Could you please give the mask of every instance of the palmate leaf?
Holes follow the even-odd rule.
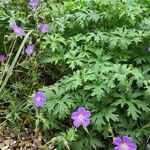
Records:
[[[127,105],[128,105],[127,114],[129,117],[131,115],[134,120],[138,120],[136,119],[140,116],[138,115],[141,114],[141,111],[137,109],[133,103],[132,102],[128,102]]]
[[[92,117],[92,122],[96,125],[97,129],[97,130],[101,130],[101,128],[102,126],[107,124],[108,122],[113,121],[115,122],[118,121],[118,116],[119,115],[115,114],[116,109],[114,108],[106,108],[102,109]]]
[[[78,23],[79,23],[82,28],[84,28],[85,24],[87,24],[86,19],[87,21],[87,14],[86,14],[82,12],[76,12],[76,14],[75,14],[77,19],[76,19]]]
[[[78,70],[75,72],[74,73],[72,76],[68,77],[66,77],[66,80],[62,80],[61,86],[64,90],[68,91],[66,90],[73,90],[78,88],[76,87],[82,86],[82,80],[81,71]]]
[[[80,52],[80,49],[77,49],[73,51],[68,51],[70,52],[66,53],[64,57],[67,61],[66,63],[70,65],[68,66],[72,69],[73,69],[78,66],[81,66],[82,67],[86,58],[86,55],[85,54]]]
[[[127,115],[132,117],[135,120],[137,120],[140,114],[142,114],[142,111],[149,112],[150,110],[147,103],[146,103],[142,101],[137,99],[137,97],[141,96],[141,93],[135,92],[136,93],[131,94],[133,93],[129,93],[126,95],[122,95],[118,96],[122,98],[117,99],[116,102],[115,102],[111,105],[115,106],[119,106],[120,104],[121,108],[124,108],[124,106],[127,106]]]
[[[133,75],[133,79],[134,78],[138,81],[136,82],[141,82],[139,81],[144,82],[144,77],[141,70],[136,68],[135,68],[131,70],[131,74]]]
[[[100,141],[99,139],[93,137],[91,138],[88,137],[84,138],[84,136],[81,140],[77,141],[75,145],[74,146],[75,150],[81,150],[85,149],[85,146],[87,150],[95,149],[96,150],[101,147],[103,147],[103,145]]]
[[[86,90],[91,90],[91,94],[92,98],[94,96],[96,96],[98,101],[100,101],[102,97],[104,97],[106,93],[106,91],[110,90],[109,89],[108,86],[106,86],[102,79],[100,77],[96,76],[95,75],[96,81],[94,79],[93,82],[85,85],[84,88]]]
[[[68,91],[77,89],[77,88],[82,86],[86,82],[89,80],[90,82],[90,80],[94,80],[95,78],[95,76],[93,70],[92,70],[88,68],[89,69],[84,68],[83,70],[78,70],[73,73],[73,75],[67,76],[66,76],[62,79],[61,79],[59,83],[60,83],[61,88],[65,91]]]
[[[0,20],[5,20],[9,18],[9,14],[8,16],[7,14],[4,10],[0,10]]]
[[[136,43],[136,44],[140,42],[141,42],[143,37],[147,36],[147,34],[146,34],[142,31],[137,30],[133,29],[127,29],[123,27],[121,28],[116,28],[114,31],[110,32],[109,41],[109,47],[113,49],[116,47],[117,47],[123,50],[127,49],[129,45],[133,44],[131,43]]]
[[[150,108],[147,106],[149,106],[148,103],[144,102],[146,101],[136,100],[132,100],[132,101],[138,108],[139,109],[143,110],[145,112],[150,112]]]
[[[150,17],[146,17],[148,18],[144,18],[140,24],[140,28],[142,29],[145,28],[148,32],[150,29]]]
[[[126,66],[128,65],[114,64],[112,68],[113,68],[114,75],[112,76],[112,80],[115,80],[116,79],[122,83],[125,83],[123,82],[127,79],[127,75],[128,75],[132,72],[130,70],[132,69],[129,67]]]
[[[91,51],[92,55],[89,61],[91,64],[91,68],[94,70],[94,68],[98,67],[98,72],[104,73],[108,73],[112,68],[109,66],[113,65],[108,61],[109,59],[110,61],[111,57],[110,55],[104,55],[104,50],[102,49],[95,49]],[[97,72],[97,68],[95,71],[96,72]]]
[[[114,34],[110,39],[110,46],[109,44],[110,48],[115,49],[113,48],[118,47],[122,49],[122,50],[126,50],[128,47],[129,44],[130,46],[131,42],[130,40],[126,38],[118,37],[116,36],[115,38]]]
[[[58,18],[57,17],[55,22],[58,29],[57,30],[61,32],[64,32],[66,27],[67,21],[68,23],[68,18],[65,17],[67,16],[62,16],[64,17]]]
[[[107,34],[107,33],[99,31],[100,30],[96,30],[95,32],[88,33],[85,39],[87,43],[88,42],[91,40],[93,40],[97,43],[102,43],[102,44],[110,42],[108,40],[109,38]]]
[[[56,87],[53,89],[47,88],[49,87],[44,87],[43,90],[46,94],[47,98],[47,100],[45,108],[49,113],[56,116],[58,115],[59,118],[65,118],[66,116],[66,115],[70,113],[70,109],[71,109],[74,107],[74,103],[70,95],[64,93],[61,88]]]
[[[77,89],[78,87],[82,86],[82,81],[80,75],[80,71],[76,71],[78,72],[73,72],[75,73],[71,76],[72,75],[68,76],[65,76],[56,83],[50,87],[55,88],[55,86],[57,86],[61,88],[61,90],[62,88],[64,92],[66,92]]]
[[[128,19],[131,24],[134,24],[137,17],[140,17],[141,13],[143,13],[143,11],[147,10],[141,6],[143,5],[138,4],[133,1],[132,2],[126,1],[125,5],[121,5],[123,6],[119,8],[122,8],[120,9],[121,13],[120,12],[120,17],[124,16]]]
[[[96,87],[95,85],[92,91],[91,96],[95,96],[96,94],[98,101],[103,95],[104,97],[105,92],[102,88],[102,86],[98,85]]]
[[[89,21],[93,21],[93,22],[97,23],[100,18],[100,16],[97,11],[89,10],[87,12],[87,16],[89,17],[87,17]]]
[[[65,42],[64,36],[63,38],[60,34],[56,34],[54,35],[47,35],[43,37],[43,41],[41,43],[41,47],[44,49],[47,47],[53,52],[62,50],[65,45],[66,45],[66,40]]]
[[[77,136],[77,135],[74,129],[70,128],[72,129],[67,130],[66,137],[67,141],[69,141],[70,142],[75,141],[75,140]]]
[[[104,119],[102,114],[100,113],[97,114],[93,116],[95,117],[92,118],[93,122],[97,127],[98,128],[100,128],[97,130],[101,130],[99,129],[103,126],[101,125],[106,125],[106,123]]]
[[[84,41],[86,39],[85,35],[84,35],[80,33],[81,34],[78,34],[74,36],[71,37],[67,40],[69,48],[74,49],[77,47],[78,47],[78,43]]]
[[[54,63],[55,65],[58,64],[59,61],[63,60],[63,54],[64,56],[63,51],[62,49],[62,52],[58,52],[52,53],[49,55],[45,57],[45,54],[44,57],[41,57],[41,62],[44,63]]]

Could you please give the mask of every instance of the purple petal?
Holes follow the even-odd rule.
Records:
[[[34,100],[34,104],[35,102],[36,107],[44,106],[46,98],[45,94],[41,91],[37,92],[36,92],[33,98]]]
[[[89,125],[90,123],[90,119],[89,118],[91,115],[90,111],[87,111],[84,107],[80,107],[76,110],[78,111],[73,112],[71,116],[71,120],[72,118],[74,120],[74,124],[77,128],[78,127],[81,125],[85,127]]]
[[[45,103],[43,102],[45,101],[41,101],[39,102],[35,102],[36,107],[43,107]]]
[[[113,150],[122,150],[121,146],[117,146],[113,148],[115,149]]]
[[[14,24],[12,24],[11,28],[13,29],[16,35],[22,38],[22,36],[26,35],[25,34],[24,30],[20,27],[17,26],[15,22]]]
[[[114,137],[113,139],[113,143],[118,146],[122,143],[122,142],[121,138]]]
[[[122,141],[128,144],[132,143],[132,139],[130,137],[126,136],[124,136],[123,138],[122,136]]]
[[[74,120],[73,123],[75,127],[79,127],[81,124],[82,123],[78,120]]]
[[[40,22],[39,27],[40,31],[43,33],[48,33],[49,31],[48,27],[45,25],[47,24],[41,23]]]
[[[83,112],[87,110],[83,107],[80,107],[76,110],[79,112]]]
[[[30,3],[29,1],[28,6],[32,7],[30,8],[35,8],[40,2],[40,0],[30,0]]]
[[[82,125],[85,127],[87,127],[90,123],[90,119],[86,119],[82,121]]]
[[[0,62],[4,63],[7,59],[8,58],[3,55],[0,55]]]
[[[25,48],[25,53],[29,56],[33,54],[35,50],[35,46],[33,45],[28,45],[26,49]]]
[[[133,143],[132,143],[128,145],[130,150],[137,150],[137,145]]]
[[[11,26],[13,30],[16,28],[17,28],[19,27],[15,24],[17,23],[13,23]]]
[[[73,112],[71,116],[71,120],[72,118],[74,120],[78,118],[78,112]]]
[[[90,118],[91,116],[91,112],[89,111],[84,111],[83,114],[85,117],[86,118]]]

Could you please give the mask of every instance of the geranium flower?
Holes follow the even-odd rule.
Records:
[[[127,136],[125,136],[121,138],[117,138],[117,137],[113,139],[113,143],[116,145],[114,149],[115,150],[137,150],[137,148],[136,144],[133,143],[131,138]]]
[[[28,6],[34,9],[40,2],[40,0],[30,0],[30,3],[29,1]]]
[[[25,50],[25,53],[28,55],[26,56],[31,56],[35,51],[35,46],[30,44],[30,45],[27,46]]]
[[[36,92],[33,98],[34,102],[36,107],[43,107],[45,103],[46,99],[46,97],[44,93],[45,92],[39,91],[37,92]]]
[[[15,22],[14,24],[12,24],[11,28],[12,28],[16,35],[22,38],[22,36],[26,35],[25,34],[24,30],[20,27],[17,26]]]
[[[47,24],[41,23],[40,22],[39,27],[40,31],[43,33],[48,33],[49,31],[48,27],[45,25]]]
[[[4,63],[7,59],[7,57],[5,57],[5,56],[1,54],[0,57],[0,62]]]
[[[79,127],[81,124],[83,127],[87,127],[90,123],[90,118],[91,114],[90,111],[86,110],[84,107],[80,107],[76,110],[78,111],[73,112],[71,116],[71,119],[73,119],[73,123],[75,127]]]

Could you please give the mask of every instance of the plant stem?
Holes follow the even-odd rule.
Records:
[[[26,35],[20,46],[18,51],[12,63],[12,65],[11,63],[9,70],[10,68],[9,72],[7,72],[6,76],[3,83],[2,84],[0,88],[0,94],[1,92],[6,84],[7,84],[7,82],[11,75],[14,67],[18,59],[25,44],[25,43],[27,40],[29,36],[33,31],[34,30],[30,30]]]

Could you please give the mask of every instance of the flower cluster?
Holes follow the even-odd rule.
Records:
[[[36,107],[43,107],[45,103],[46,99],[46,98],[45,94],[41,91],[40,91],[36,93],[35,92],[34,98],[33,96],[34,102]],[[23,38],[21,37],[25,36],[25,31],[15,23],[14,22],[11,26],[12,29],[17,36]],[[25,48],[25,52],[27,56],[31,56],[35,51],[35,45],[31,44],[30,44]],[[40,22],[38,27],[39,29],[42,33],[48,33],[49,31],[48,27],[45,25],[47,24],[41,23]],[[28,6],[32,8],[33,9],[35,9],[40,2],[40,0],[30,0],[28,4]],[[3,55],[0,55],[0,62],[4,62],[6,59],[7,58]]]
[[[73,125],[77,128],[81,126],[86,127],[89,125],[90,125],[91,118],[91,112],[83,107],[79,107],[76,111],[72,113],[71,118],[73,121]],[[113,140],[114,146],[115,144],[114,150],[137,150],[137,148],[136,144],[134,144],[131,138],[132,137],[125,136],[121,138],[119,137],[115,137]],[[42,107],[45,105],[46,97],[45,93],[41,91],[39,91],[35,93],[33,97],[33,100],[36,107]],[[24,36],[25,36],[25,31],[19,26],[15,23],[14,22],[11,26],[12,29],[17,36],[21,38]],[[35,51],[36,47],[34,46],[36,45],[30,44],[25,48],[25,52],[27,56],[31,56]],[[50,31],[46,24],[42,23],[39,23],[38,26],[40,32],[42,33],[46,33],[50,32]],[[33,9],[35,9],[41,1],[39,0],[30,0],[28,4],[28,6],[32,8]],[[6,59],[7,58],[3,55],[0,55],[0,62],[4,62]],[[148,51],[150,51],[150,48],[148,48]]]
[[[71,118],[73,121],[74,126],[77,128],[81,126],[86,127],[90,124],[90,122],[91,112],[83,107],[79,107],[76,111],[72,113]],[[115,146],[114,149],[115,150],[137,150],[137,148],[136,144],[133,143],[131,137],[127,136],[125,136],[121,138],[119,137],[117,137],[113,138],[113,142]],[[39,91],[37,92],[36,92],[33,98],[34,102],[36,107],[43,107],[45,103],[46,99],[46,97],[44,93],[45,92]]]
[[[133,143],[131,138],[127,136],[125,136],[121,138],[115,138],[113,139],[113,143],[116,145],[114,149],[115,150],[137,150],[137,148],[136,144]]]
[[[21,37],[25,36],[25,31],[15,23],[14,22],[11,26],[12,29],[17,36],[23,38]],[[34,52],[35,50],[35,46],[31,44],[30,44],[26,47],[25,52],[27,55],[27,56],[31,56]],[[48,33],[49,31],[49,30],[46,24],[42,23],[39,23],[38,29],[39,27],[40,32],[44,33]],[[40,2],[40,0],[30,0],[28,4],[28,6],[32,8],[33,9],[37,7],[37,6]]]

